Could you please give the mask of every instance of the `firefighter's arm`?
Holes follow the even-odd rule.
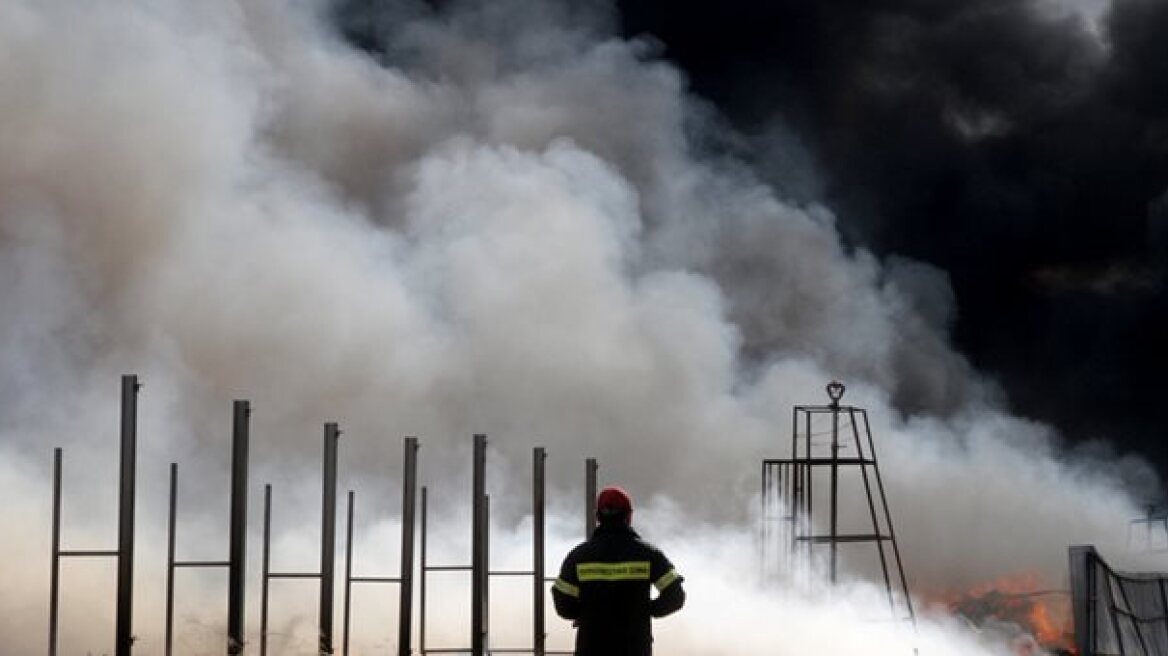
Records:
[[[565,619],[574,620],[580,619],[580,591],[572,554],[569,554],[562,565],[559,577],[555,581],[552,588],[552,595],[555,608],[558,615]]]
[[[652,582],[658,592],[658,596],[650,601],[649,610],[652,617],[658,618],[667,616],[677,611],[684,605],[686,597],[682,584],[683,578],[668,560],[663,555],[659,555],[658,562],[654,563],[655,577]]]
[[[673,613],[680,609],[684,605],[686,597],[680,578],[672,583],[658,594],[658,596],[650,601],[650,616],[657,618],[664,617]]]

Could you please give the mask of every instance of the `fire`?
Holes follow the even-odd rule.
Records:
[[[1013,623],[1025,632],[1014,639],[1015,652],[1021,655],[1049,652],[1057,654],[1075,654],[1072,616],[1069,593],[1045,583],[1035,573],[1016,573],[960,591],[948,591],[931,596],[935,605],[942,606],[949,612],[961,616],[980,627],[992,624]]]

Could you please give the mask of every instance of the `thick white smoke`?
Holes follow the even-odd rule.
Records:
[[[650,507],[637,518],[689,577],[691,606],[659,627],[659,643],[667,654],[904,653],[904,638],[866,620],[869,591],[811,600],[759,588],[751,535],[760,457],[786,455],[791,405],[823,402],[822,385],[835,377],[850,383],[849,401],[869,408],[909,575],[923,589],[969,584],[1017,571],[1035,571],[1061,586],[1067,544],[1121,540],[1134,507],[1123,478],[1139,464],[1069,458],[1047,428],[1003,412],[994,392],[946,343],[954,309],[943,273],[906,261],[884,262],[841,243],[829,208],[791,204],[741,166],[701,150],[703,131],[719,129],[673,68],[656,60],[651,45],[605,37],[603,14],[506,2],[472,3],[439,19],[407,4],[385,36],[392,47],[382,63],[342,42],[317,3],[151,0],[90,6],[68,0],[9,0],[0,4],[0,482],[2,520],[0,653],[25,655],[43,648],[47,620],[49,469],[52,445],[66,446],[66,548],[106,548],[112,542],[118,373],[142,374],[139,634],[142,651],[159,650],[166,462],[184,463],[182,558],[216,558],[223,549],[229,400],[253,399],[253,480],[277,485],[277,551],[305,568],[313,567],[320,422],[336,418],[343,426],[343,483],[378,501],[362,514],[362,540],[395,541],[393,497],[401,435],[421,436],[423,477],[453,515],[446,534],[460,534],[470,433],[492,435],[493,481],[524,481],[531,445],[548,446],[553,496],[578,500],[581,458],[599,457],[603,480],[623,483]],[[109,649],[109,567],[67,565],[62,652]],[[218,650],[218,602],[222,581],[184,578],[184,639]],[[525,549],[525,483],[498,484],[499,559]],[[923,654],[970,654],[982,649],[964,631],[930,619],[916,640]],[[560,500],[553,554],[571,545],[576,506]],[[284,637],[309,630],[306,647],[287,637],[282,654],[312,651],[311,620],[279,629]],[[389,651],[385,639],[368,637],[367,654]],[[453,610],[444,631],[461,636]],[[453,537],[442,557],[460,559]]]

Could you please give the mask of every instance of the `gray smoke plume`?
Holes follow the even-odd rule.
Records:
[[[947,344],[953,303],[944,272],[903,259],[885,261],[841,243],[830,208],[788,200],[741,164],[703,149],[720,125],[648,43],[612,38],[604,8],[531,7],[515,2],[468,3],[437,13],[409,3],[388,3],[384,54],[377,58],[346,43],[319,3],[118,1],[96,10],[69,0],[15,0],[0,4],[0,484],[2,511],[0,631],[5,655],[40,650],[46,619],[50,447],[66,446],[66,547],[100,546],[113,538],[117,373],[142,374],[139,647],[159,649],[166,462],[184,463],[182,558],[212,557],[223,549],[229,400],[253,400],[253,479],[277,485],[277,550],[293,562],[313,562],[320,422],[335,419],[343,426],[342,484],[362,491],[362,541],[393,541],[398,438],[420,435],[424,478],[435,490],[434,504],[451,512],[438,555],[459,559],[469,434],[490,434],[502,559],[522,552],[529,447],[547,445],[556,514],[554,549],[571,546],[581,458],[599,457],[603,480],[623,483],[644,504],[637,520],[679,562],[692,585],[692,609],[659,628],[659,642],[675,653],[896,653],[903,640],[865,622],[867,589],[830,600],[805,600],[758,588],[751,541],[760,457],[783,455],[792,404],[823,402],[822,385],[835,377],[850,383],[848,400],[871,409],[891,502],[914,583],[935,588],[973,583],[1017,571],[1037,571],[1058,586],[1070,542],[1113,544],[1135,512],[1127,480],[1140,463],[1068,455],[1048,428],[1004,412],[997,391]],[[68,566],[62,652],[108,648],[110,571],[98,565]],[[213,578],[184,580],[184,639],[216,647],[219,583]],[[942,620],[927,622],[918,641],[933,653],[978,653],[972,638]],[[310,622],[281,627],[282,653],[312,650]],[[714,626],[733,626],[742,644],[711,643]],[[457,609],[439,630],[457,636]]]

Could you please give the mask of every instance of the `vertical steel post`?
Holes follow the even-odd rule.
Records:
[[[229,549],[228,566],[228,628],[227,655],[242,654],[245,641],[245,586],[247,507],[248,503],[249,431],[250,403],[246,400],[235,400],[233,404],[232,470],[231,481]]]
[[[483,506],[483,512],[484,516],[483,523],[487,530],[484,535],[483,554],[483,577],[482,597],[483,617],[482,622],[484,629],[484,654],[489,653],[490,605],[490,541],[489,537],[490,515],[490,495],[484,495]]]
[[[769,467],[764,459],[760,474],[761,481],[759,541],[759,572],[764,581],[768,573],[767,563],[768,557],[769,523],[769,500],[768,496],[769,484]]]
[[[546,647],[545,618],[545,492],[545,470],[546,452],[543,447],[535,447],[533,453],[533,572],[534,576],[533,597],[533,648],[534,656],[544,656]]]
[[[404,444],[402,510],[402,528],[400,558],[399,645],[399,656],[411,656],[411,647],[413,585],[414,561],[417,457],[419,445],[417,437],[405,437]]]
[[[265,484],[264,491],[262,553],[261,604],[260,627],[260,656],[266,656],[267,652],[268,617],[269,595],[270,552],[271,514],[271,484]]]
[[[814,495],[814,487],[812,459],[812,416],[810,412],[804,411],[804,422],[806,439],[804,448],[806,462],[804,466],[806,475],[805,479],[806,501],[805,505],[806,529],[809,534],[814,530],[811,519],[814,515],[813,499]],[[807,562],[811,561],[814,543],[810,540],[806,540],[804,549]]]
[[[760,577],[765,578],[766,574],[767,538],[767,480],[768,468],[764,459],[760,473],[761,484],[760,499],[760,517],[758,538],[759,540],[759,569]]]
[[[49,637],[48,656],[56,656],[57,650],[58,605],[59,591],[61,502],[62,448],[57,446],[54,450],[53,477],[52,522],[51,536],[52,544],[50,583]]]
[[[472,510],[472,623],[471,650],[473,656],[485,656],[485,630],[486,549],[485,472],[486,436],[482,434],[474,434]]]
[[[839,407],[838,402],[833,402],[831,408],[832,427],[831,432],[830,495],[830,519],[829,523],[830,539],[830,580],[834,585],[837,581],[838,539],[838,510],[839,464],[838,460],[839,452]]]
[[[1086,574],[1086,616],[1085,629],[1082,635],[1078,640],[1079,653],[1085,656],[1093,656],[1096,652],[1098,645],[1097,635],[1098,635],[1097,578],[1096,569],[1097,563],[1093,557],[1094,551],[1092,547],[1084,559]]]
[[[350,612],[352,581],[352,554],[354,511],[354,500],[355,494],[353,490],[349,490],[348,495],[346,532],[344,597],[343,610],[343,643],[342,652],[345,656],[349,655]]]
[[[480,538],[480,565],[479,570],[481,619],[482,651],[484,655],[488,654],[489,644],[489,600],[490,536],[489,532],[490,498],[486,490],[486,454],[487,440],[483,435],[479,468],[480,472],[479,480],[480,506],[479,532]]]
[[[791,460],[793,469],[794,487],[791,496],[791,546],[787,556],[788,563],[799,557],[798,548],[798,542],[794,538],[799,535],[800,529],[799,523],[804,519],[804,496],[807,485],[804,468],[799,462],[799,411],[798,406],[791,410]]]
[[[122,379],[121,454],[119,483],[119,519],[117,569],[117,598],[115,648],[115,656],[130,656],[134,637],[132,631],[135,499],[136,495],[136,439],[138,379],[136,375],[124,375]]]
[[[598,466],[596,458],[588,458],[586,461],[585,472],[586,483],[585,488],[585,532],[584,539],[586,540],[590,538],[596,525],[597,479]]]
[[[428,515],[428,489],[424,485],[421,489],[421,520],[420,551],[420,573],[419,592],[420,596],[419,621],[419,637],[420,655],[425,656],[426,652],[426,636],[427,566],[427,537]]]
[[[176,541],[178,468],[177,463],[170,463],[167,545],[166,605],[165,610],[164,656],[171,656],[173,648],[174,589]]]
[[[325,423],[322,487],[321,579],[319,609],[319,654],[333,654],[333,618],[335,562],[337,462],[337,455],[340,432],[336,422]]]

